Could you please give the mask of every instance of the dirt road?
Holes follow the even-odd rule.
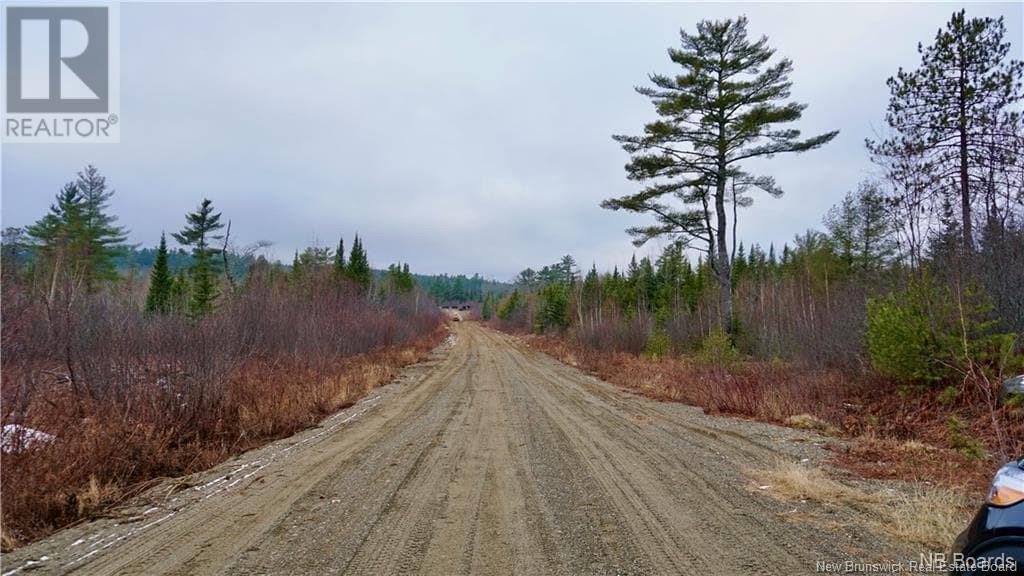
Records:
[[[140,505],[114,517],[75,527],[3,558],[3,573],[162,574],[556,574],[810,574],[817,560],[876,560],[893,553],[874,536],[853,526],[829,531],[788,516],[791,507],[760,494],[743,472],[784,460],[819,459],[821,439],[807,433],[734,419],[708,417],[691,407],[654,402],[625,393],[472,322],[454,324],[454,339],[428,362],[409,369],[402,379],[311,430],[247,454],[190,480],[189,486],[169,484],[151,491]]]

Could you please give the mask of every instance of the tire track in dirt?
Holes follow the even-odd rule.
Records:
[[[811,434],[733,419],[709,417],[690,407],[657,403],[619,390],[521,345],[515,339],[469,322],[453,325],[457,339],[428,362],[405,371],[402,380],[309,431],[271,445],[191,479],[193,488],[169,494],[166,487],[152,490],[136,508],[116,517],[73,528],[2,558],[5,571],[28,568],[37,574],[440,574],[813,574],[814,560],[895,556],[893,550],[850,527],[847,533],[831,533],[784,519],[780,503],[751,492],[742,470],[797,459],[818,450]]]
[[[584,460],[601,482],[610,498],[630,520],[633,531],[642,533],[651,555],[658,558],[657,564],[671,573],[695,572],[708,573],[725,568],[735,573],[760,573],[762,564],[793,570],[797,568],[791,560],[792,551],[783,551],[760,530],[749,530],[744,510],[750,507],[749,498],[738,485],[725,486],[733,500],[722,496],[720,486],[705,479],[704,474],[694,474],[690,468],[696,462],[709,462],[716,455],[697,443],[685,448],[700,448],[683,459],[658,435],[649,433],[628,418],[630,414],[618,400],[611,407],[595,402],[595,396],[581,391],[574,378],[566,379],[561,374],[539,373],[534,365],[510,352],[510,361],[522,372],[518,379],[537,393],[535,404],[544,408],[573,439],[577,449],[587,455]],[[750,550],[758,550],[758,563],[753,565]],[[671,479],[682,489],[673,491]],[[738,513],[732,501],[741,505]],[[680,443],[673,436],[669,443]]]

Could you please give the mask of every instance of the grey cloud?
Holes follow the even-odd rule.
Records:
[[[927,41],[959,6],[951,4],[640,4],[442,4],[438,5],[298,4],[124,4],[122,8],[122,140],[118,145],[4,145],[2,175],[4,225],[23,225],[41,216],[61,184],[88,162],[98,165],[118,191],[113,207],[138,243],[155,244],[161,230],[179,229],[185,212],[206,195],[232,220],[239,241],[272,240],[279,258],[315,240],[328,246],[358,230],[378,267],[400,259],[422,272],[479,272],[505,280],[524,267],[542,265],[569,251],[583,266],[624,264],[634,250],[622,229],[643,219],[599,209],[599,200],[635,189],[622,172],[626,157],[609,135],[636,131],[653,116],[649,103],[631,90],[653,71],[672,71],[664,50],[699,19],[748,14],[752,32],[768,34],[779,53],[795,60],[794,97],[810,105],[801,126],[808,134],[838,128],[842,135],[825,149],[764,164],[762,171],[774,175],[787,192],[783,199],[758,198],[755,207],[740,217],[743,240],[780,244],[805,228],[818,226],[826,209],[872,170],[862,140],[880,126],[887,97],[884,80],[900,66],[915,66],[917,41]],[[971,15],[1006,15],[1011,38],[1021,38],[1021,4],[970,4]]]

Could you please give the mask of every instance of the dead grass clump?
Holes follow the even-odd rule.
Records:
[[[887,531],[905,540],[921,544],[932,550],[945,551],[968,523],[972,509],[969,501],[955,492],[944,488],[920,488],[908,493],[898,493],[885,504],[888,515],[888,524],[881,526]]]
[[[838,434],[838,429],[821,419],[809,414],[798,414],[786,418],[784,422],[788,425],[797,428],[818,431],[829,434]]]
[[[767,489],[758,491],[786,501],[815,502],[833,508],[843,508],[861,517],[862,522],[874,531],[908,543],[923,546],[928,550],[946,550],[968,521],[971,510],[970,503],[965,497],[947,489],[932,487],[866,489],[831,478],[823,469],[792,463],[784,463],[772,470],[751,472],[758,481],[768,485]]]
[[[923,453],[931,452],[936,450],[936,448],[924,443],[914,440],[909,440],[899,444],[898,449],[900,452]]]
[[[867,504],[876,504],[880,501],[878,497],[846,485],[833,479],[819,468],[790,463],[786,463],[775,469],[761,472],[757,474],[758,479],[770,486],[770,493],[792,500],[811,501],[834,506],[847,506],[863,510]]]
[[[408,365],[417,362],[420,358],[420,353],[418,350],[411,348],[407,348],[397,352],[397,362],[402,365]]]
[[[107,507],[117,501],[120,491],[115,484],[101,482],[95,475],[91,475],[87,486],[73,494],[77,505],[77,512],[80,517],[87,518],[95,518]]]
[[[394,373],[392,362],[382,362],[380,363],[367,363],[362,366],[362,376],[361,380],[366,390],[371,390],[385,383],[390,380]]]
[[[5,553],[10,551],[17,547],[20,543],[5,530],[0,527],[0,551]]]

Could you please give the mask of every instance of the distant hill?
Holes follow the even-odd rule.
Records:
[[[493,294],[499,297],[512,290],[513,284],[483,278],[478,273],[470,277],[465,275],[427,275],[414,273],[413,277],[422,289],[438,302],[481,302],[485,294]],[[152,267],[156,257],[157,248],[142,248],[130,247],[120,256],[115,261],[119,271],[126,272],[133,268],[138,272],[143,272]],[[192,257],[185,249],[179,248],[169,251],[169,266],[173,273],[182,268],[187,269],[192,263]],[[239,259],[234,258],[232,262],[233,275],[237,278],[244,277],[252,257]],[[373,269],[374,277],[384,276],[388,271]]]
[[[123,254],[115,259],[115,264],[120,271],[126,271],[132,268],[141,269],[146,269],[151,268],[156,258],[157,248],[136,248],[132,247],[125,250]],[[169,266],[172,272],[177,272],[178,269],[186,268],[192,264],[192,258],[188,251],[178,247],[178,249],[168,249],[168,260]]]
[[[426,292],[438,302],[467,302],[471,301],[482,302],[485,294],[493,294],[499,297],[509,292],[514,288],[512,284],[483,278],[475,273],[471,278],[464,275],[431,275],[413,274],[415,280],[422,288]]]
[[[145,271],[152,267],[156,257],[157,248],[146,248],[128,247],[114,261],[119,271],[126,272],[134,268],[137,271]],[[194,262],[191,254],[183,248],[168,249],[168,262],[170,270],[174,273],[181,269],[186,269]],[[238,278],[243,277],[253,258],[250,256],[242,258],[230,257],[232,275]]]

